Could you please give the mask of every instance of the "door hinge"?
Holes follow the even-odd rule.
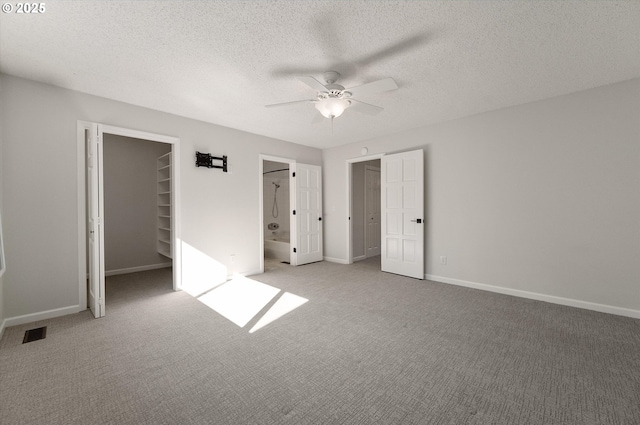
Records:
[[[296,177],[296,173],[294,171],[292,174],[292,177]]]
[[[293,215],[296,215],[296,210],[293,210]]]
[[[297,252],[297,251],[295,247],[293,249],[294,254],[295,253]]]

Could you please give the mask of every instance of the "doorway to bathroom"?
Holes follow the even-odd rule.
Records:
[[[260,155],[260,187],[261,197],[260,220],[261,226],[260,261],[261,271],[291,264],[293,253],[291,246],[291,240],[295,233],[294,224],[291,205],[296,204],[293,191],[292,170],[295,166],[295,160],[291,159],[264,155]]]
[[[290,207],[290,184],[289,180],[290,170],[288,163],[264,160],[263,165],[263,224],[264,246],[264,261],[269,262],[276,262],[290,264],[291,220],[289,215]]]
[[[259,214],[260,230],[259,259],[261,272],[265,271],[265,257],[272,265],[274,260],[284,266],[288,260],[290,265],[297,266],[323,260],[322,184],[322,166],[298,163],[292,159],[271,156],[260,154],[259,159]],[[284,253],[285,248],[289,254]]]

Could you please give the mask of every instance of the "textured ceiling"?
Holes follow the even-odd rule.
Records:
[[[322,148],[344,144],[460,117],[640,77],[640,1],[235,1],[75,1],[47,1],[44,15],[0,13],[0,68],[1,72],[296,143]],[[313,98],[315,93],[295,77],[310,75],[320,79],[327,69],[342,72],[341,84],[349,87],[388,77],[394,78],[400,89],[364,97],[359,100],[386,108],[375,118],[350,109],[334,121],[333,133],[328,119],[312,125],[316,111],[311,103],[265,109],[266,104]]]

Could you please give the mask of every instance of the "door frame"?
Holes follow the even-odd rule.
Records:
[[[346,193],[347,217],[347,223],[348,231],[346,232],[347,260],[347,264],[353,264],[353,251],[352,244],[353,220],[351,220],[352,214],[352,167],[354,163],[364,162],[379,159],[386,155],[386,153],[378,153],[380,154],[375,154],[348,159],[346,161],[347,188]]]
[[[264,154],[259,154],[259,180],[259,192],[258,196],[259,202],[259,208],[258,208],[260,228],[259,229],[259,259],[260,273],[264,273],[264,173],[264,160],[275,162],[285,163],[289,165],[289,201],[290,207],[288,212],[290,223],[290,247],[293,246],[295,240],[297,240],[297,231],[294,225],[292,211],[295,205],[295,188],[293,180],[292,173],[295,169],[296,160],[294,159],[275,156]],[[293,265],[293,254],[291,248],[289,251],[290,264]]]
[[[92,124],[98,124],[102,134],[110,134],[170,144],[172,156],[172,190],[173,200],[171,209],[173,254],[173,289],[177,291],[182,288],[181,271],[181,243],[180,214],[181,208],[180,185],[180,139],[176,137],[86,121],[77,120],[77,159],[78,205],[78,250],[79,254],[78,261],[79,301],[80,311],[83,306],[87,307],[87,289],[86,285],[87,273],[86,261],[87,251],[86,245],[87,241],[86,228],[87,224],[86,191],[86,172],[85,131],[91,131]],[[101,248],[104,252],[104,240],[100,240]],[[102,176],[103,170],[98,170]]]

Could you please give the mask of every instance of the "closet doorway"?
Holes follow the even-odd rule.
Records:
[[[96,318],[105,316],[105,277],[172,266],[173,289],[178,290],[181,285],[180,277],[179,214],[180,209],[179,178],[179,139],[167,136],[93,123],[78,122],[79,206],[79,219],[80,271],[80,303],[85,300]],[[105,229],[109,232],[105,239]]]
[[[381,251],[380,244],[381,236],[380,191],[380,158],[361,158],[361,160],[348,163],[349,185],[348,191],[349,219],[349,239],[348,243],[349,251],[349,263],[351,263],[380,255]]]
[[[349,228],[347,232],[347,264],[351,263],[380,255],[381,231],[380,196],[380,160],[385,154],[381,153],[347,160],[347,188],[348,224]]]
[[[370,165],[376,167],[375,163],[365,163],[374,160],[379,163],[380,177],[379,194],[380,192],[380,266],[383,271],[424,280],[424,240],[425,236],[424,215],[424,150],[416,150],[390,154],[379,154],[347,160],[347,200],[349,219],[347,242],[347,263],[352,264],[354,260],[367,258],[364,246],[357,245],[358,241],[365,239],[357,236],[365,225],[356,225],[356,219],[373,220],[357,213],[358,203],[357,192],[366,192],[364,185],[356,186],[358,164]]]
[[[104,244],[105,268],[105,277],[161,268],[171,267],[171,185],[171,144],[139,139],[104,133],[103,158],[105,234]]]

